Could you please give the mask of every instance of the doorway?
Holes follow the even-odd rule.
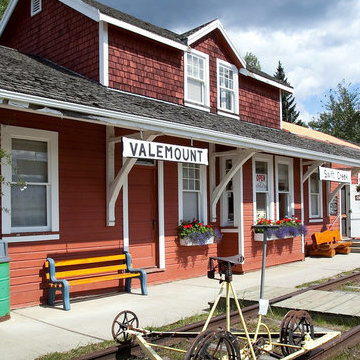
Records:
[[[138,162],[132,169],[128,177],[129,224],[129,249],[134,267],[147,268],[158,267],[158,222],[157,199],[157,167],[155,162],[150,162],[145,164]]]

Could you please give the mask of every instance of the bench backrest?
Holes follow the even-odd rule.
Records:
[[[326,243],[332,243],[336,242],[341,241],[340,231],[338,230],[327,230],[323,232],[318,232],[314,234],[316,244],[318,245]]]
[[[53,261],[55,266],[55,275],[57,279],[64,279],[80,277],[84,276],[122,271],[128,269],[127,258],[127,254],[120,254],[116,255],[100,256],[95,257],[71,259],[65,260],[58,260],[48,259],[45,264],[45,266],[48,270],[45,278],[50,279],[50,266],[49,262]]]

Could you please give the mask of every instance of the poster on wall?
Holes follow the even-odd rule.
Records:
[[[267,175],[265,174],[256,174],[256,191],[258,192],[267,191]]]

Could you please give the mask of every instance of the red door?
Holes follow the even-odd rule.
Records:
[[[156,178],[157,170],[156,166],[135,165],[130,172],[128,179],[129,222],[129,250],[132,258],[132,262],[134,267],[148,268],[157,266],[158,251],[157,230],[157,180]]]

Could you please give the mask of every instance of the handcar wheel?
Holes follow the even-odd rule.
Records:
[[[112,335],[114,340],[121,344],[123,344],[131,342],[133,337],[132,335],[127,333],[129,326],[136,328],[139,326],[139,321],[135,313],[128,310],[126,310],[119,313],[114,319],[112,326]]]
[[[200,333],[192,345],[189,349],[185,356],[185,360],[221,360],[225,359],[232,360],[240,360],[240,354],[238,342],[238,339],[228,331],[220,330],[209,330],[202,333]]]

